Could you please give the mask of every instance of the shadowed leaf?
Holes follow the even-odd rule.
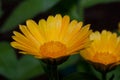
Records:
[[[3,25],[1,30],[0,31],[5,32],[12,29],[19,24],[25,21],[26,19],[35,17],[37,14],[44,12],[49,9],[59,1],[60,0],[26,0],[22,2],[20,2],[22,3],[18,5],[10,15]]]

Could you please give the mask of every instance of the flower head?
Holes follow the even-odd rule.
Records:
[[[54,17],[55,16],[50,16],[46,19],[48,20],[43,19],[39,20],[38,24],[32,20],[28,20],[26,21],[26,25],[20,25],[19,27],[21,31],[21,33],[13,30],[14,36],[11,37],[16,41],[11,42],[12,47],[13,47],[20,50],[20,53],[33,55],[34,56],[38,58],[43,58],[41,59],[48,58],[58,58],[74,54],[74,52],[75,52],[86,47],[87,47],[88,43],[90,42],[88,36],[90,35],[91,31],[90,29],[89,31],[89,24],[83,27],[82,28],[83,24],[82,22],[78,22],[75,20],[74,20],[70,22],[70,18],[67,15],[63,17],[59,14],[58,14]]]
[[[118,38],[116,33],[112,33],[109,31],[103,30],[101,33],[97,31],[91,34],[90,36],[90,40],[91,40],[93,41],[90,46],[90,47],[87,48],[82,51],[81,52],[81,56],[87,60],[94,63],[101,64],[98,66],[102,65],[100,66],[103,67],[105,69],[109,67],[109,68],[114,66],[118,64],[119,64],[120,60],[120,38],[119,36]]]

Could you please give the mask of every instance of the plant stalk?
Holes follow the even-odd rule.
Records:
[[[103,71],[105,72],[102,72],[102,80],[107,80],[107,72]]]
[[[57,65],[55,64],[47,64],[47,67],[49,80],[59,80],[58,72],[57,67]]]

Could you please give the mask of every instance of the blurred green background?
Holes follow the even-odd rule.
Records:
[[[40,19],[45,18],[45,19],[50,15],[54,15],[58,13],[62,14],[63,16],[65,15],[69,15],[71,19],[71,20],[76,19],[79,21],[84,21],[84,25],[90,23],[91,25],[91,29],[100,31],[104,29],[112,31],[117,31],[118,27],[118,22],[120,22],[120,0],[0,0],[0,80],[48,80],[44,71],[42,67],[42,63],[41,61],[36,59],[31,56],[27,55],[18,54],[18,50],[13,49],[8,42],[12,41],[11,37],[13,29],[14,30],[19,30],[18,27],[19,24],[25,24],[26,19],[32,19],[36,21],[37,23]],[[61,77],[64,77],[64,80],[101,80],[101,77],[100,73],[93,69],[93,67],[89,64],[84,61],[79,55],[75,55],[70,57],[67,61],[59,66],[59,70]],[[120,66],[118,66],[115,70],[111,71],[107,76],[108,80],[120,80]]]

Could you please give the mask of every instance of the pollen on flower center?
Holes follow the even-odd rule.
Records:
[[[97,63],[101,63],[105,65],[111,64],[117,61],[117,59],[115,55],[107,53],[97,53],[95,56],[94,54],[93,61],[99,62]]]
[[[50,58],[58,58],[64,56],[66,56],[67,49],[65,45],[63,43],[56,41],[53,41],[45,43],[40,47],[40,55],[41,53],[43,57]]]

